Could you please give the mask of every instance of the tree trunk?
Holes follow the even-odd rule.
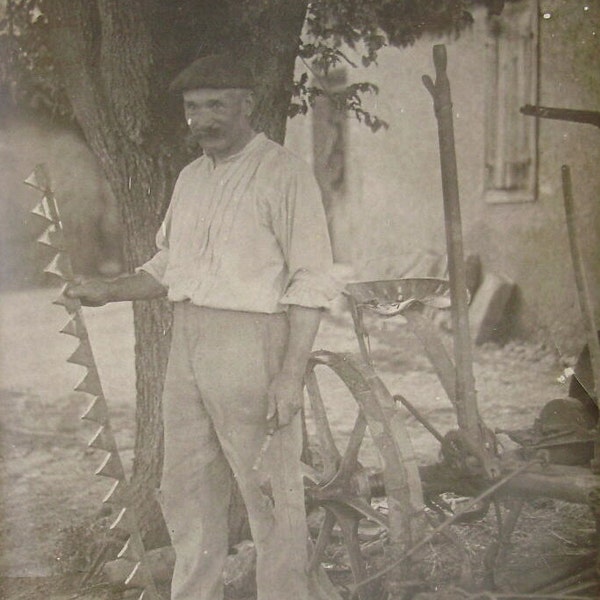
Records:
[[[129,272],[155,254],[155,236],[168,202],[175,177],[187,158],[180,138],[185,129],[180,105],[169,98],[166,89],[168,82],[177,71],[196,57],[199,48],[204,55],[212,48],[242,50],[260,70],[256,124],[276,141],[283,142],[286,117],[292,87],[294,63],[307,4],[306,0],[270,0],[259,3],[244,1],[227,3],[205,0],[173,6],[153,0],[48,0],[44,8],[50,24],[50,45],[76,118],[92,150],[97,157],[119,202],[125,230],[125,258]],[[170,338],[171,309],[166,301],[134,302],[135,356],[137,384],[136,429],[132,483],[135,507],[148,548],[166,544],[166,530],[153,495],[160,482],[163,449],[162,438],[161,398]],[[231,542],[235,543],[248,532],[238,495],[233,501]]]
[[[119,1],[53,0],[46,6],[51,28],[52,49],[76,118],[90,146],[97,157],[119,202],[125,230],[125,257],[128,270],[144,262],[156,251],[154,238],[166,206],[177,167],[174,158],[165,155],[172,143],[149,143],[148,131],[152,131],[152,115],[149,103],[152,41],[139,14],[143,14],[141,0]],[[162,456],[162,425],[160,415],[160,401],[169,343],[170,309],[165,301],[135,302],[133,306],[136,347],[135,357],[137,378],[136,433],[132,485],[135,505],[140,519],[140,527],[151,545],[165,539],[165,529],[154,499],[154,491],[160,480]],[[100,39],[97,34],[99,27],[103,31]]]
[[[259,81],[257,93],[257,106],[254,117],[254,126],[276,142],[283,143],[285,136],[286,122],[292,91],[295,61],[308,4],[308,0],[270,0],[258,3],[253,0],[247,0],[236,5],[237,13],[233,15],[234,21],[240,23],[234,34],[235,46],[244,50],[245,54],[249,54]],[[260,3],[260,8],[255,7]]]

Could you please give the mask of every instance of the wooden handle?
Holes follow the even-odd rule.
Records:
[[[422,76],[423,83],[431,95],[434,101],[434,108],[437,115],[443,108],[451,109],[450,86],[446,71],[447,65],[447,53],[445,45],[439,44],[433,46],[433,59],[435,70],[435,84],[432,79],[427,75]]]
[[[445,45],[441,44],[433,46],[433,60],[436,72],[436,77],[443,76],[446,74],[447,64],[447,53]]]
[[[598,339],[592,300],[587,279],[585,267],[577,233],[570,168],[564,164],[561,168],[564,204],[568,238],[578,299],[589,346],[592,371],[594,378],[594,395],[598,402],[600,387],[600,344]]]

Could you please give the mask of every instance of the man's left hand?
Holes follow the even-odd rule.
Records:
[[[275,376],[270,385],[268,392],[268,405],[267,420],[276,422],[278,427],[283,427],[289,424],[298,411],[301,409],[303,402],[303,376],[289,373],[281,371]]]

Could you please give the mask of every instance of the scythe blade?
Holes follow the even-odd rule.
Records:
[[[45,273],[48,273],[56,276],[63,280],[69,280],[73,278],[73,273],[70,260],[67,254],[63,252],[59,252],[44,270]]]
[[[67,362],[83,366],[95,371],[95,364],[94,359],[89,341],[87,339],[83,339],[75,350],[67,360]]]
[[[121,480],[125,480],[125,473],[120,459],[117,453],[113,451],[108,453],[108,454],[95,473],[96,475]]]
[[[102,424],[88,444],[89,447],[104,450],[111,453],[116,452],[116,444],[114,436],[110,428],[108,423],[103,426]]]
[[[97,395],[86,411],[81,417],[82,420],[87,420],[101,424],[107,423],[108,417],[108,408],[105,400],[102,395]]]
[[[87,330],[80,316],[76,313],[66,325],[60,330],[60,334],[61,333],[82,339],[87,338]]]

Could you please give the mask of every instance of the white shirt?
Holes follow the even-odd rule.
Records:
[[[310,307],[325,307],[339,292],[331,276],[332,260],[330,242],[319,187],[309,166],[286,149],[259,133],[238,153],[215,165],[210,157],[202,156],[185,167],[179,175],[165,219],[157,235],[158,253],[140,268],[168,287],[168,298],[173,301],[189,300],[200,306],[243,311],[272,313],[283,311],[289,303]]]

